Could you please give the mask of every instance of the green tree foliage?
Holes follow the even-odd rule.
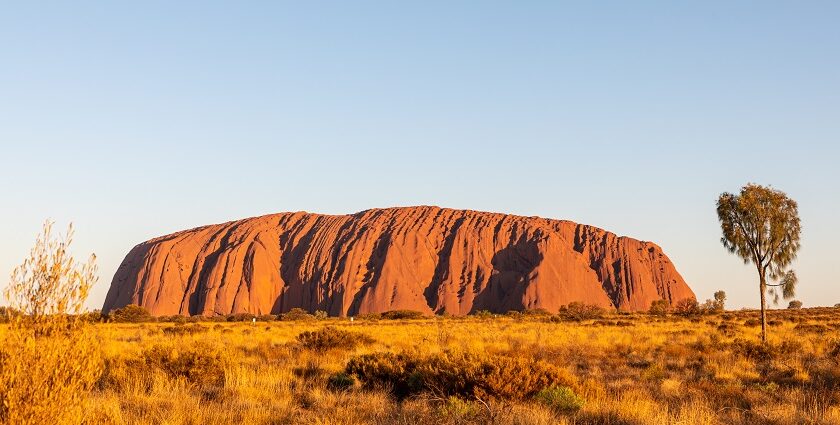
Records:
[[[714,301],[715,305],[719,311],[723,311],[725,308],[726,294],[723,290],[719,290],[714,293]]]
[[[766,342],[766,296],[769,292],[778,303],[779,293],[786,299],[794,297],[797,280],[795,273],[788,268],[795,258],[800,247],[800,239],[801,227],[797,203],[781,191],[772,188],[754,184],[746,184],[738,194],[722,193],[717,202],[717,212],[722,230],[722,242],[725,248],[737,255],[747,264],[754,264],[758,273],[761,305],[762,340]]]
[[[605,314],[605,310],[596,305],[585,304],[580,302],[574,302],[560,307],[558,314],[562,319],[572,321],[579,321],[602,318]]]
[[[153,321],[154,319],[147,309],[138,305],[131,304],[124,307],[113,310],[108,315],[108,319],[113,322],[128,323],[136,323]]]
[[[660,300],[656,300],[652,302],[649,310],[649,315],[660,316],[666,316],[668,312],[669,308],[669,304],[667,300],[661,299]]]

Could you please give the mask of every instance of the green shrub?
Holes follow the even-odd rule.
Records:
[[[424,313],[418,311],[408,310],[391,310],[393,311],[388,311],[381,314],[381,318],[387,320],[420,319],[425,317]]]
[[[249,313],[237,313],[233,314],[227,315],[226,320],[229,322],[251,322],[257,317],[253,314]]]
[[[470,314],[473,316],[484,319],[491,318],[495,316],[491,311],[487,310],[477,310]]]
[[[523,315],[528,316],[551,316],[551,313],[547,310],[543,308],[536,308],[534,309],[527,309],[522,312]]]
[[[551,387],[540,390],[535,396],[535,399],[541,403],[560,413],[573,413],[578,411],[585,404],[585,400],[570,388],[562,386],[557,387]]]
[[[356,316],[356,319],[360,320],[369,321],[376,321],[381,319],[382,317],[383,316],[379,313],[364,313]]]
[[[801,301],[795,300],[793,300],[789,302],[788,309],[801,309],[803,304]]]
[[[603,317],[605,313],[603,309],[599,306],[586,304],[579,302],[574,302],[561,307],[558,314],[559,317],[565,320],[576,321],[599,319]]]
[[[278,316],[278,320],[289,321],[303,321],[314,320],[315,318],[313,315],[300,308],[292,308],[291,310]]]
[[[660,300],[656,300],[652,302],[648,312],[650,315],[659,316],[663,317],[667,315],[670,306],[667,300],[662,299]]]
[[[364,334],[344,330],[331,327],[327,327],[316,331],[309,331],[303,332],[297,336],[298,343],[305,348],[310,350],[322,352],[337,349],[350,350],[360,345],[369,344],[373,343],[374,339]]]
[[[478,416],[480,414],[481,410],[477,403],[473,401],[464,400],[454,396],[450,396],[443,401],[438,408],[438,413],[443,417],[462,420]]]
[[[328,377],[327,386],[330,390],[342,391],[348,390],[355,386],[356,382],[354,378],[350,375],[345,372],[339,372]]]
[[[564,371],[544,362],[531,359],[499,355],[482,355],[471,353],[457,353],[447,352],[423,356],[407,353],[375,353],[351,358],[345,371],[357,377],[365,388],[388,389],[399,399],[424,392],[430,392],[442,397],[455,396],[471,399],[476,398],[521,399],[533,396],[541,390],[556,385],[570,385],[573,379]]]
[[[199,385],[221,385],[224,381],[224,371],[227,361],[221,352],[204,344],[188,344],[190,345],[177,347],[169,345],[154,345],[143,351],[141,356],[145,366],[158,369],[173,377],[184,377],[188,382]]]
[[[314,314],[313,314],[316,319],[319,320],[324,320],[328,319],[329,316],[328,313],[322,310],[316,310]]]
[[[113,322],[128,323],[149,322],[154,321],[154,317],[143,307],[131,304],[124,307],[113,310],[108,314],[108,320]]]
[[[674,309],[674,313],[678,315],[687,317],[694,316],[701,314],[701,310],[700,306],[697,301],[693,298],[688,298],[679,301],[676,305]]]
[[[179,325],[168,327],[161,330],[166,335],[172,336],[185,335],[191,335],[199,333],[206,332],[207,328],[203,326],[195,323],[188,325]]]
[[[174,315],[170,316],[163,316],[158,318],[159,323],[160,322],[183,323],[187,323],[187,317],[182,315]]]

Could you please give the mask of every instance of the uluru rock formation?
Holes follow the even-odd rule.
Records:
[[[321,310],[337,316],[402,309],[461,315],[480,310],[499,312],[536,308],[558,311],[559,307],[575,301],[626,310],[646,310],[654,300],[665,299],[673,303],[695,295],[657,244],[624,237],[593,227],[568,221],[422,206],[416,207],[373,209],[350,215],[325,215],[300,212],[268,215],[187,230],[141,243],[130,251],[115,274],[103,307],[104,312],[130,304],[142,305],[155,315],[209,315],[247,312],[256,314],[281,313],[297,307],[310,311]]]

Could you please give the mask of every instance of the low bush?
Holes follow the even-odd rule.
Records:
[[[559,385],[569,386],[574,382],[568,373],[550,364],[536,360],[510,356],[444,352],[425,356],[407,353],[376,353],[355,357],[350,360],[345,371],[357,377],[365,388],[388,389],[399,399],[428,391],[441,397],[456,396],[468,399],[521,399],[533,396],[543,389]]]
[[[605,311],[601,307],[594,305],[586,304],[578,302],[574,302],[561,307],[558,314],[563,320],[578,321],[600,319],[605,315]]]
[[[344,330],[331,327],[327,327],[314,331],[307,331],[302,333],[297,336],[297,340],[300,345],[305,348],[314,351],[322,352],[339,349],[344,350],[350,350],[355,348],[360,345],[375,343],[374,339],[364,334]]]
[[[552,314],[547,310],[543,308],[536,308],[532,309],[527,309],[522,312],[523,315],[528,316],[532,316],[536,317],[543,316],[551,316]]]
[[[700,306],[697,301],[693,298],[689,298],[678,301],[674,308],[674,313],[678,315],[687,317],[696,316],[702,313]]]
[[[418,311],[408,310],[391,310],[393,311],[388,311],[381,314],[381,318],[387,320],[402,320],[421,319],[425,317],[424,313]]]
[[[666,316],[670,307],[667,300],[661,299],[663,300],[656,300],[652,302],[648,312],[650,315],[663,317]]]
[[[183,323],[187,323],[187,317],[182,315],[174,315],[170,316],[163,316],[158,318],[159,323],[160,322]]]
[[[138,305],[131,304],[124,307],[113,310],[108,313],[108,320],[112,322],[125,323],[131,323],[150,322],[155,320],[148,310]]]
[[[292,308],[291,310],[278,316],[278,320],[287,321],[304,321],[315,320],[315,316],[300,308]]]
[[[155,368],[173,377],[181,377],[194,384],[201,385],[221,385],[224,381],[224,372],[227,361],[226,357],[219,351],[205,344],[197,343],[182,347],[177,347],[170,345],[154,345],[143,351],[141,357],[146,367]]]
[[[469,315],[471,315],[475,317],[484,319],[491,318],[495,316],[491,311],[487,310],[478,310],[473,312]]]
[[[229,322],[250,322],[257,317],[253,314],[249,313],[237,313],[231,314],[226,316],[226,320]]]
[[[328,378],[327,385],[328,388],[335,391],[343,391],[348,390],[355,386],[356,382],[354,378],[350,375],[345,372],[339,372],[332,375]]]
[[[573,391],[571,388],[561,386],[559,387],[551,387],[542,389],[535,395],[535,399],[555,411],[562,413],[574,413],[581,409],[585,403],[584,399]]]
[[[195,323],[187,325],[175,326],[164,328],[163,327],[162,332],[166,335],[172,336],[187,335],[191,335],[208,331],[208,329],[204,326]]]

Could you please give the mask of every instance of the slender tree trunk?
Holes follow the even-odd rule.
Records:
[[[765,274],[762,272],[760,272],[760,289],[761,311],[761,335],[762,343],[766,343],[766,304],[766,283]]]

